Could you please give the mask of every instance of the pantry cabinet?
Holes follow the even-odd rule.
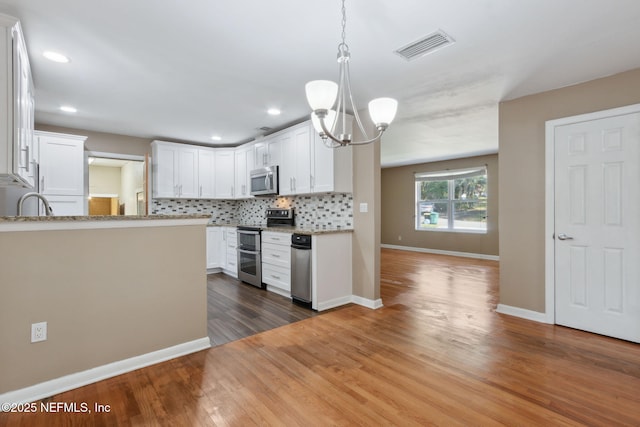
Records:
[[[20,23],[16,18],[0,14],[0,67],[3,71],[0,75],[0,101],[5,107],[0,110],[0,185],[16,185],[28,188],[34,188],[37,184],[37,177],[36,148],[34,144],[34,89],[26,46]]]

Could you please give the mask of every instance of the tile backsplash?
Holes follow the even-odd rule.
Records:
[[[243,200],[193,200],[153,199],[152,204],[152,214],[178,214],[211,213],[213,220],[221,222],[233,222],[249,224],[266,223],[265,212],[268,207],[294,208],[296,225],[304,228],[319,229],[336,228],[353,229],[353,197],[351,193],[339,193],[335,194],[311,195],[305,196],[283,196],[265,197]]]

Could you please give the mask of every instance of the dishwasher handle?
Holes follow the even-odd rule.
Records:
[[[297,245],[293,244],[291,246],[292,249],[305,250],[311,250],[312,248],[308,246],[301,245]]]

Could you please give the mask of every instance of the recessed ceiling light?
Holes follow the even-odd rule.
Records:
[[[267,113],[270,115],[276,116],[281,114],[281,111],[279,109],[275,108],[271,108],[267,110]]]
[[[77,111],[77,109],[71,106],[61,106],[60,109],[61,110],[65,112],[72,113],[76,113]]]
[[[221,136],[215,135],[210,138],[215,141],[220,141],[222,139]]]
[[[60,63],[67,63],[70,61],[68,57],[59,53],[51,51],[45,51],[43,54],[44,57],[52,61]]]

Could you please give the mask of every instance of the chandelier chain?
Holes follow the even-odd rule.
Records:
[[[341,33],[342,39],[342,44],[346,46],[346,13],[345,0],[342,0],[342,23],[341,21],[342,29],[342,35]]]

